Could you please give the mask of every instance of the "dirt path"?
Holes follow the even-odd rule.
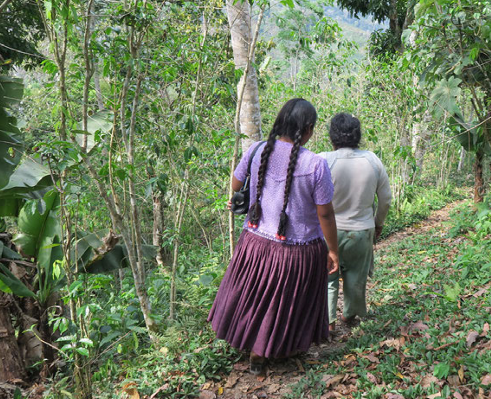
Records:
[[[200,399],[207,399],[220,398],[225,399],[254,398],[280,398],[292,392],[290,386],[300,380],[306,374],[305,366],[325,363],[328,356],[338,353],[342,354],[346,341],[351,337],[351,330],[342,323],[337,326],[338,332],[332,341],[312,346],[307,353],[280,361],[273,361],[268,364],[265,374],[260,376],[254,376],[249,373],[249,364],[246,356],[239,362],[234,365],[233,371],[220,382],[207,382],[202,387]],[[452,203],[441,209],[432,213],[429,218],[392,235],[376,245],[375,253],[383,253],[384,249],[413,235],[423,233],[447,221],[451,210],[464,201]],[[342,290],[340,290],[340,301],[338,305],[342,303]],[[369,293],[372,285],[369,281],[368,288]],[[338,306],[338,320],[341,315]],[[374,262],[377,263],[377,254]]]

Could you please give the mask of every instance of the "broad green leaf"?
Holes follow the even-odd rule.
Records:
[[[82,146],[84,141],[84,136],[87,135],[87,151],[90,152],[98,142],[97,137],[97,132],[101,132],[106,134],[111,132],[113,125],[113,113],[107,110],[103,110],[96,113],[88,117],[87,127],[87,131],[83,131],[81,121],[78,125],[78,129],[80,129],[76,131],[76,140],[79,145]]]
[[[90,347],[93,347],[94,345],[93,341],[91,339],[87,338],[81,338],[79,341],[79,342],[84,344]]]
[[[463,80],[451,76],[449,80],[444,79],[440,81],[432,92],[430,96],[431,99],[434,103],[434,111],[436,116],[441,116],[445,110],[452,115],[460,113],[460,109],[457,103],[457,98],[460,94],[461,90],[459,86]]]
[[[53,182],[48,168],[40,163],[36,158],[27,158],[20,164],[10,176],[9,183],[0,189],[0,198],[5,197],[11,198],[14,195],[30,192],[51,186]]]
[[[22,83],[22,79],[14,78],[9,77],[4,75],[0,75],[0,107],[8,108],[13,106],[17,104],[21,101],[23,95],[23,91],[24,87]]]
[[[446,363],[438,363],[435,367],[433,372],[434,376],[440,379],[442,378],[446,378],[448,375],[450,371],[450,366]]]
[[[118,244],[110,251],[106,253],[103,257],[97,258],[87,265],[85,267],[83,270],[90,273],[105,273],[122,268],[128,266],[125,253],[123,246]]]
[[[4,285],[0,284],[0,287],[4,292],[11,293],[20,297],[35,297],[35,294],[24,285],[17,277],[13,275],[7,267],[0,263],[0,280]],[[8,287],[8,290],[5,290],[5,286]]]
[[[79,347],[75,349],[77,350],[76,351],[83,356],[89,357],[89,353],[88,349]]]

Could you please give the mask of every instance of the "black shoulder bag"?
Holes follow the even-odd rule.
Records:
[[[250,183],[251,167],[252,161],[257,151],[266,141],[262,141],[253,150],[249,159],[246,177],[244,183],[242,187],[239,191],[234,194],[231,200],[231,211],[235,214],[245,214],[249,211],[250,197]]]

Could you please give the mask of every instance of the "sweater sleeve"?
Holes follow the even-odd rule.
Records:
[[[234,174],[235,178],[241,182],[244,182],[246,178],[247,173],[247,169],[250,156],[255,146],[256,145],[251,145],[244,155],[242,157],[239,163],[234,172]]]
[[[377,210],[375,218],[375,224],[377,227],[383,225],[389,209],[391,201],[392,196],[391,192],[389,179],[386,171],[383,165],[379,159],[381,169],[376,191],[378,202]]]
[[[315,205],[324,205],[330,203],[332,200],[334,192],[334,187],[332,181],[330,170],[326,160],[318,156],[318,163],[315,170],[314,175],[314,186],[313,197]]]

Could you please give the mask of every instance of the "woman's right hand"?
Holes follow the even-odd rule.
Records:
[[[339,269],[339,261],[338,254],[331,251],[329,251],[328,256],[328,265],[327,263],[328,274],[330,275],[337,272]]]

